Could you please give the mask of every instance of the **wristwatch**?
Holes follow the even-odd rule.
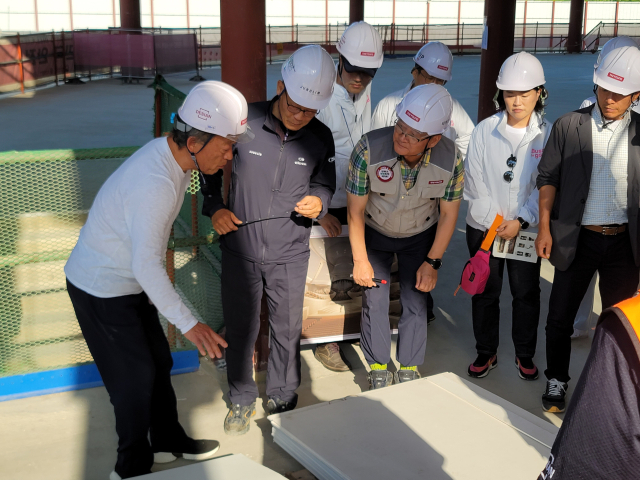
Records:
[[[518,217],[517,219],[519,222],[522,230],[526,230],[530,225],[528,221],[527,223],[522,217]]]
[[[442,259],[432,259],[427,256],[425,260],[425,261],[431,265],[434,270],[437,270],[441,268],[442,264]]]

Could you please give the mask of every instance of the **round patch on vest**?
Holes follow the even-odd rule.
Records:
[[[379,167],[378,167],[376,171],[376,175],[379,180],[383,182],[388,182],[392,180],[394,176],[394,172],[393,171],[389,166],[384,165]]]

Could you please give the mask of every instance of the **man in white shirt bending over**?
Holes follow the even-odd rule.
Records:
[[[202,173],[213,174],[232,159],[233,143],[250,141],[254,135],[247,127],[247,102],[238,90],[221,82],[208,81],[200,84],[191,91],[178,112],[173,131],[168,138],[158,138],[145,145],[120,166],[103,185],[96,197],[78,241],[65,267],[68,291],[83,334],[114,406],[117,433],[119,438],[117,461],[109,480],[118,480],[150,473],[153,462],[165,463],[181,456],[189,461],[210,458],[220,448],[216,440],[194,440],[187,435],[178,420],[177,401],[169,376],[173,363],[169,345],[158,317],[159,312],[196,345],[202,355],[221,357],[219,346],[227,347],[226,342],[206,325],[197,321],[175,290],[163,266],[163,262],[172,225],[180,210],[194,167]]]

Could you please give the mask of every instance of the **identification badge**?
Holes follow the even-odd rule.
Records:
[[[389,166],[384,165],[379,167],[378,167],[376,171],[376,175],[379,180],[383,182],[388,182],[392,180],[394,176],[394,172],[393,171]]]

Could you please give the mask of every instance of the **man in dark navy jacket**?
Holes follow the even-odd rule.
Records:
[[[248,122],[256,137],[249,148],[239,144],[234,156],[228,205],[224,204],[221,193],[221,175],[207,177],[203,213],[211,217],[214,229],[221,235],[222,261],[222,296],[228,346],[226,355],[231,407],[225,421],[225,433],[240,436],[248,431],[258,392],[253,376],[252,355],[259,329],[260,302],[264,291],[267,297],[271,335],[269,364],[267,374],[268,414],[294,409],[297,402],[296,388],[300,385],[300,342],[304,293],[308,264],[310,227],[314,218],[322,218],[327,212],[335,187],[335,166],[329,160],[335,155],[331,131],[314,117],[331,99],[335,75],[334,63],[329,54],[316,44],[296,51],[282,67],[283,80],[278,81],[277,95],[272,101],[249,104]]]

